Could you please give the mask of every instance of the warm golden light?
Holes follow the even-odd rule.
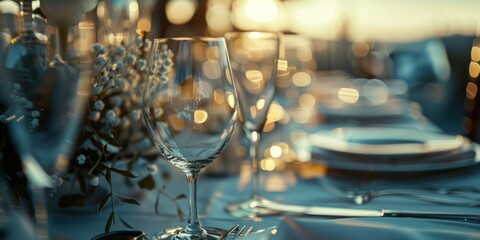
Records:
[[[263,76],[262,72],[261,72],[257,70],[248,70],[245,74],[246,78],[250,81],[256,83],[258,83],[262,81],[263,80]]]
[[[229,94],[227,97],[227,101],[229,105],[232,109],[235,108],[235,98],[233,94]]]
[[[312,80],[310,75],[308,73],[304,72],[296,72],[292,77],[292,82],[293,82],[295,86],[301,87],[305,87],[309,85],[310,85]]]
[[[178,25],[184,24],[191,20],[196,10],[197,6],[196,1],[188,0],[171,0],[167,2],[166,7],[166,14],[168,19],[170,23]]]
[[[247,16],[254,21],[263,23],[273,21],[278,15],[278,8],[276,3],[272,0],[248,0],[248,1],[245,6],[245,11]]]
[[[469,69],[469,75],[473,78],[477,78],[479,76],[480,70],[480,65],[476,62],[472,62],[474,61],[470,62]]]
[[[474,46],[473,48],[472,46],[471,53],[471,60],[476,62],[480,61],[480,47],[476,46]]]
[[[231,13],[228,4],[221,1],[210,4],[207,10],[206,15],[206,22],[208,27],[208,31],[213,35],[217,35],[222,36],[226,32],[232,31],[233,27],[231,23]]]
[[[180,118],[173,114],[168,116],[168,122],[174,130],[179,131],[184,129],[185,127],[185,122]]]
[[[475,83],[471,82],[470,81],[467,85],[466,91],[466,95],[468,99],[474,99],[476,96],[478,92],[478,87]]]
[[[259,136],[258,137],[258,133],[255,131],[254,130],[251,134],[251,137],[252,141],[257,141]]]
[[[276,102],[272,102],[268,111],[267,116],[267,122],[273,122],[281,120],[285,115],[285,112],[282,106]]]
[[[368,54],[370,50],[370,46],[365,42],[356,42],[352,44],[352,52],[356,55],[354,56],[360,57],[364,57]]]
[[[151,31],[151,23],[149,19],[147,18],[142,18],[138,21],[137,25],[137,29],[145,31]]]
[[[270,155],[274,158],[280,158],[278,157],[282,156],[282,148],[279,146],[275,145],[270,148]]]
[[[265,103],[266,103],[265,99],[259,99],[256,104],[256,108],[259,110],[261,110],[265,107]]]
[[[136,22],[139,18],[139,7],[137,1],[130,1],[129,8],[129,18],[131,22]]]
[[[255,106],[250,106],[250,114],[252,118],[256,118],[257,114],[257,110]]]
[[[203,63],[202,67],[203,73],[204,71],[205,76],[211,79],[219,79],[221,76],[221,71],[219,67],[219,64],[217,60],[208,60]]]
[[[262,159],[261,164],[261,166],[262,170],[267,171],[271,171],[275,170],[276,166],[276,164],[275,160],[270,158],[265,158],[267,159]]]
[[[294,121],[300,124],[307,123],[309,120],[311,115],[311,111],[305,108],[298,108],[293,110],[293,117]]]
[[[224,95],[222,90],[218,89],[217,88],[214,92],[214,100],[218,105],[219,103],[219,105],[224,103]]]
[[[279,59],[278,61],[278,65],[277,69],[280,71],[287,71],[288,69],[288,64],[287,60],[285,60]]]
[[[315,106],[316,101],[315,97],[311,94],[309,93],[305,93],[300,96],[299,101],[300,106],[307,108],[311,108]]]
[[[349,88],[340,88],[338,92],[338,97],[342,102],[349,103],[356,103],[359,99],[359,93],[357,89]]]
[[[194,113],[194,121],[199,124],[201,124],[207,121],[208,117],[208,113],[204,110],[196,110]]]

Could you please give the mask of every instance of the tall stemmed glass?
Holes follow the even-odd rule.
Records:
[[[89,91],[92,65],[92,51],[93,39],[89,38],[94,28],[86,23],[79,27],[73,39],[82,41],[84,46],[69,52],[69,59],[56,58],[50,63],[46,64],[46,37],[33,31],[32,24],[32,0],[24,0],[22,6],[24,21],[24,30],[22,34],[12,40],[6,51],[5,61],[0,68],[1,75],[0,80],[3,107],[0,111],[1,115],[0,119],[8,128],[9,136],[21,162],[22,169],[27,178],[32,189],[38,239],[49,239],[47,215],[45,201],[45,189],[54,187],[68,168],[70,156],[74,149]]]
[[[147,79],[143,99],[143,114],[147,129],[154,143],[164,158],[184,172],[188,180],[190,213],[186,227],[182,227],[165,230],[157,234],[156,239],[216,239],[223,234],[224,230],[213,228],[202,228],[197,215],[196,179],[200,171],[211,162],[224,150],[232,135],[237,118],[235,89],[225,42],[224,38],[172,38],[170,39],[155,39],[149,58]]]
[[[252,194],[251,198],[241,202],[231,204],[226,207],[226,211],[235,216],[253,218],[260,214],[268,214],[274,211],[262,207],[266,205],[268,200],[262,197],[260,193],[260,179],[259,156],[261,133],[266,121],[267,112],[274,97],[276,87],[275,86],[279,54],[280,40],[281,36],[277,33],[257,32],[232,32],[225,35],[232,65],[238,97],[240,113],[239,118],[243,128],[251,144],[249,153],[252,163]]]

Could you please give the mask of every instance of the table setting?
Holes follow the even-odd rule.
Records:
[[[0,239],[116,240],[212,240],[367,239],[480,239],[480,148],[475,137],[475,98],[477,93],[475,68],[480,60],[475,41],[470,54],[469,83],[464,89],[466,102],[455,108],[467,108],[463,125],[465,132],[447,131],[424,111],[428,104],[416,102],[410,95],[421,83],[412,87],[407,79],[398,79],[391,73],[403,68],[386,59],[394,53],[390,45],[355,42],[349,45],[347,58],[354,69],[324,69],[321,53],[330,45],[324,45],[300,28],[296,30],[276,29],[266,23],[280,21],[255,11],[260,7],[282,14],[294,5],[268,0],[235,2],[228,6],[216,1],[173,0],[169,1],[114,0],[64,1],[46,0],[0,0],[0,157]],[[213,24],[210,18],[220,19],[222,10],[238,7],[223,28]],[[205,35],[192,35],[187,31],[197,24],[206,29]],[[428,69],[437,69],[439,61],[429,59]],[[198,14],[205,14],[206,22],[198,23]],[[373,61],[380,50],[383,63]],[[239,6],[245,9],[245,15],[239,14]]]

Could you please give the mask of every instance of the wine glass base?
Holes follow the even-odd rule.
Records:
[[[176,228],[167,229],[163,231],[156,234],[152,239],[155,240],[216,240],[223,236],[227,231],[223,229],[209,227],[201,228],[205,231],[202,237],[194,236],[187,234],[183,232],[184,228],[182,227],[178,227]]]
[[[268,204],[272,201],[261,197],[257,197],[251,199],[240,202],[230,204],[225,207],[225,211],[235,217],[242,218],[248,218],[253,219],[264,216],[281,214],[281,212],[277,210],[269,209]]]

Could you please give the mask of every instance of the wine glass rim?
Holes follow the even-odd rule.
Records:
[[[235,32],[229,32],[225,33],[225,37],[227,38],[232,37],[237,37],[246,35],[250,38],[255,39],[262,39],[274,37],[276,38],[280,38],[281,33],[277,32],[259,31],[237,31]]]
[[[155,38],[154,41],[155,42],[177,41],[203,41],[207,42],[212,41],[224,41],[224,38],[222,37],[214,37],[202,36],[198,36],[196,37],[177,37],[159,38]]]

